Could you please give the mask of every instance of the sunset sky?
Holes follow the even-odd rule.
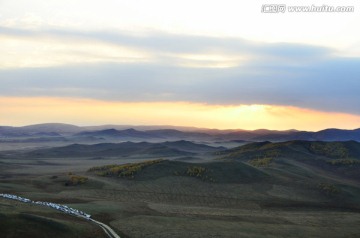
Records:
[[[288,6],[354,6],[354,12],[312,12],[261,13],[262,6],[271,2],[262,0],[243,3],[237,0],[207,1],[200,0],[194,1],[136,0],[132,1],[110,0],[97,1],[41,0],[0,0],[0,125],[16,126],[48,122],[59,122],[80,125],[122,124],[131,125],[165,125],[188,126],[225,129],[287,129],[318,130],[326,128],[336,128],[352,129],[360,127],[360,32],[357,28],[360,21],[360,1],[283,1]]]

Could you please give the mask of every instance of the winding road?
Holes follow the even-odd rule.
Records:
[[[107,235],[111,238],[122,238],[118,235],[117,235],[115,231],[107,225],[105,224],[90,218],[91,219],[87,219],[95,223],[101,227]]]

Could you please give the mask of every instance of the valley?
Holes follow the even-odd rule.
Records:
[[[110,226],[120,237],[317,237],[357,237],[360,233],[358,226],[360,219],[360,180],[359,176],[360,162],[360,143],[355,141],[322,142],[318,141],[252,142],[233,142],[227,145],[193,140],[181,140],[157,142],[139,141],[95,143],[80,143],[48,146],[38,142],[36,147],[22,148],[23,142],[13,144],[17,149],[1,149],[0,154],[0,193],[13,194],[36,201],[59,203],[90,214],[92,218]],[[93,230],[97,237],[106,237],[105,233],[99,228],[74,217],[67,217],[55,211],[45,211],[28,204],[18,204],[0,198],[0,217],[4,218],[14,226],[21,226],[27,220],[34,218],[38,232],[44,229],[43,237],[55,237],[53,232],[62,233],[68,237],[93,237],[86,231]],[[21,233],[11,231],[5,226],[0,226],[5,237],[21,237]],[[28,237],[35,237],[36,232],[31,230]]]

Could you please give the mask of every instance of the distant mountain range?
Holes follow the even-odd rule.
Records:
[[[0,139],[23,138],[29,140],[29,138],[49,138],[49,140],[65,140],[69,141],[87,139],[87,140],[106,139],[137,140],[147,141],[152,139],[165,140],[184,140],[207,141],[271,141],[275,142],[295,140],[322,141],[346,141],[351,140],[360,141],[360,128],[354,130],[328,129],[315,132],[291,130],[282,131],[261,129],[263,130],[221,130],[197,128],[168,126],[123,126],[119,125],[89,126],[82,127],[73,125],[56,123],[40,124],[21,127],[0,126]]]

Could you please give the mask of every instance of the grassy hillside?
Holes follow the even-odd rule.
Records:
[[[224,158],[232,158],[230,159],[242,158],[250,156],[255,157],[253,156],[263,157],[267,156],[274,157],[287,157],[285,156],[294,157],[298,157],[307,158],[315,156],[322,156],[331,159],[344,159],[349,158],[360,159],[360,143],[355,141],[337,142],[308,141],[294,141],[282,142],[274,143],[266,141],[267,142],[261,142],[251,143],[246,145],[223,151],[218,153],[218,155],[223,155]]]
[[[152,160],[144,162],[121,165],[108,165],[90,168],[88,171],[100,176],[123,178],[139,180],[151,180],[166,177],[177,176],[192,177],[206,182],[227,183],[233,183],[256,182],[261,180],[265,180],[268,176],[264,172],[240,162],[222,162],[200,163],[189,163],[177,161],[161,160]]]
[[[116,157],[122,157],[140,155],[151,157],[156,157],[193,156],[199,154],[204,154],[225,149],[222,147],[216,147],[195,143],[188,141],[181,140],[181,141],[166,142],[160,143],[139,142],[137,143],[133,142],[113,143],[103,143],[87,145],[88,144],[73,144],[65,146],[42,149],[37,149],[30,151],[11,152],[16,155],[13,157],[40,158],[45,158],[88,157],[101,157],[105,156]],[[7,152],[6,156],[10,156]]]
[[[236,160],[246,162],[251,164],[255,161],[267,160],[273,162],[286,161],[290,160],[300,162],[330,170],[339,169],[339,171],[343,170],[345,167],[350,170],[358,169],[360,158],[360,143],[353,141],[342,142],[298,141],[290,141],[288,142],[281,142],[277,143],[267,142],[259,142],[253,143],[227,150],[221,151],[216,153],[221,160]]]
[[[358,143],[352,141],[327,143],[321,142],[293,141],[278,143],[265,142],[248,144],[237,148],[215,152],[219,159],[215,160],[206,160],[204,155],[214,149],[185,141],[155,144],[145,143],[101,144],[89,146],[77,145],[62,148],[69,154],[64,157],[43,157],[9,158],[6,153],[0,160],[0,191],[8,193],[13,193],[35,200],[47,201],[65,204],[91,214],[93,218],[105,223],[129,237],[293,237],[360,237],[360,189]],[[103,233],[84,221],[51,211],[20,205],[11,204],[0,201],[0,236],[11,237],[103,237]],[[192,150],[207,152],[202,154],[203,163],[195,162],[192,157],[183,157],[193,162],[178,161],[175,157],[164,160],[147,160],[148,156],[139,156],[135,158],[107,158],[103,155],[96,157],[97,153],[131,154],[146,151],[163,151],[163,147],[188,152]],[[77,157],[71,153],[77,151],[81,154],[91,156]]]
[[[217,153],[220,160],[231,161],[241,161],[255,167],[258,167],[273,177],[283,179],[301,181],[311,183],[321,183],[322,180],[331,178],[337,181],[348,179],[356,181],[360,181],[360,143],[353,141],[342,142],[294,141],[276,143],[264,142],[253,143]]]
[[[22,156],[37,157],[43,158],[46,157],[81,157],[104,156],[124,156],[139,155],[162,156],[188,156],[195,155],[195,153],[184,150],[177,149],[176,145],[169,146],[163,143],[154,143],[142,142],[138,143],[128,142],[122,143],[103,143],[91,145],[74,144],[67,146],[61,147],[57,147],[46,149],[40,149],[29,152],[27,152]],[[203,146],[199,148],[203,150]],[[189,149],[192,150],[193,148]]]
[[[59,238],[64,237],[71,238],[80,237],[89,238],[96,237],[103,238],[107,237],[100,228],[84,220],[64,214],[54,211],[55,210],[28,204],[23,204],[16,201],[12,201],[1,198],[0,201],[0,231],[1,237],[8,238],[21,238],[25,237],[30,238]]]

